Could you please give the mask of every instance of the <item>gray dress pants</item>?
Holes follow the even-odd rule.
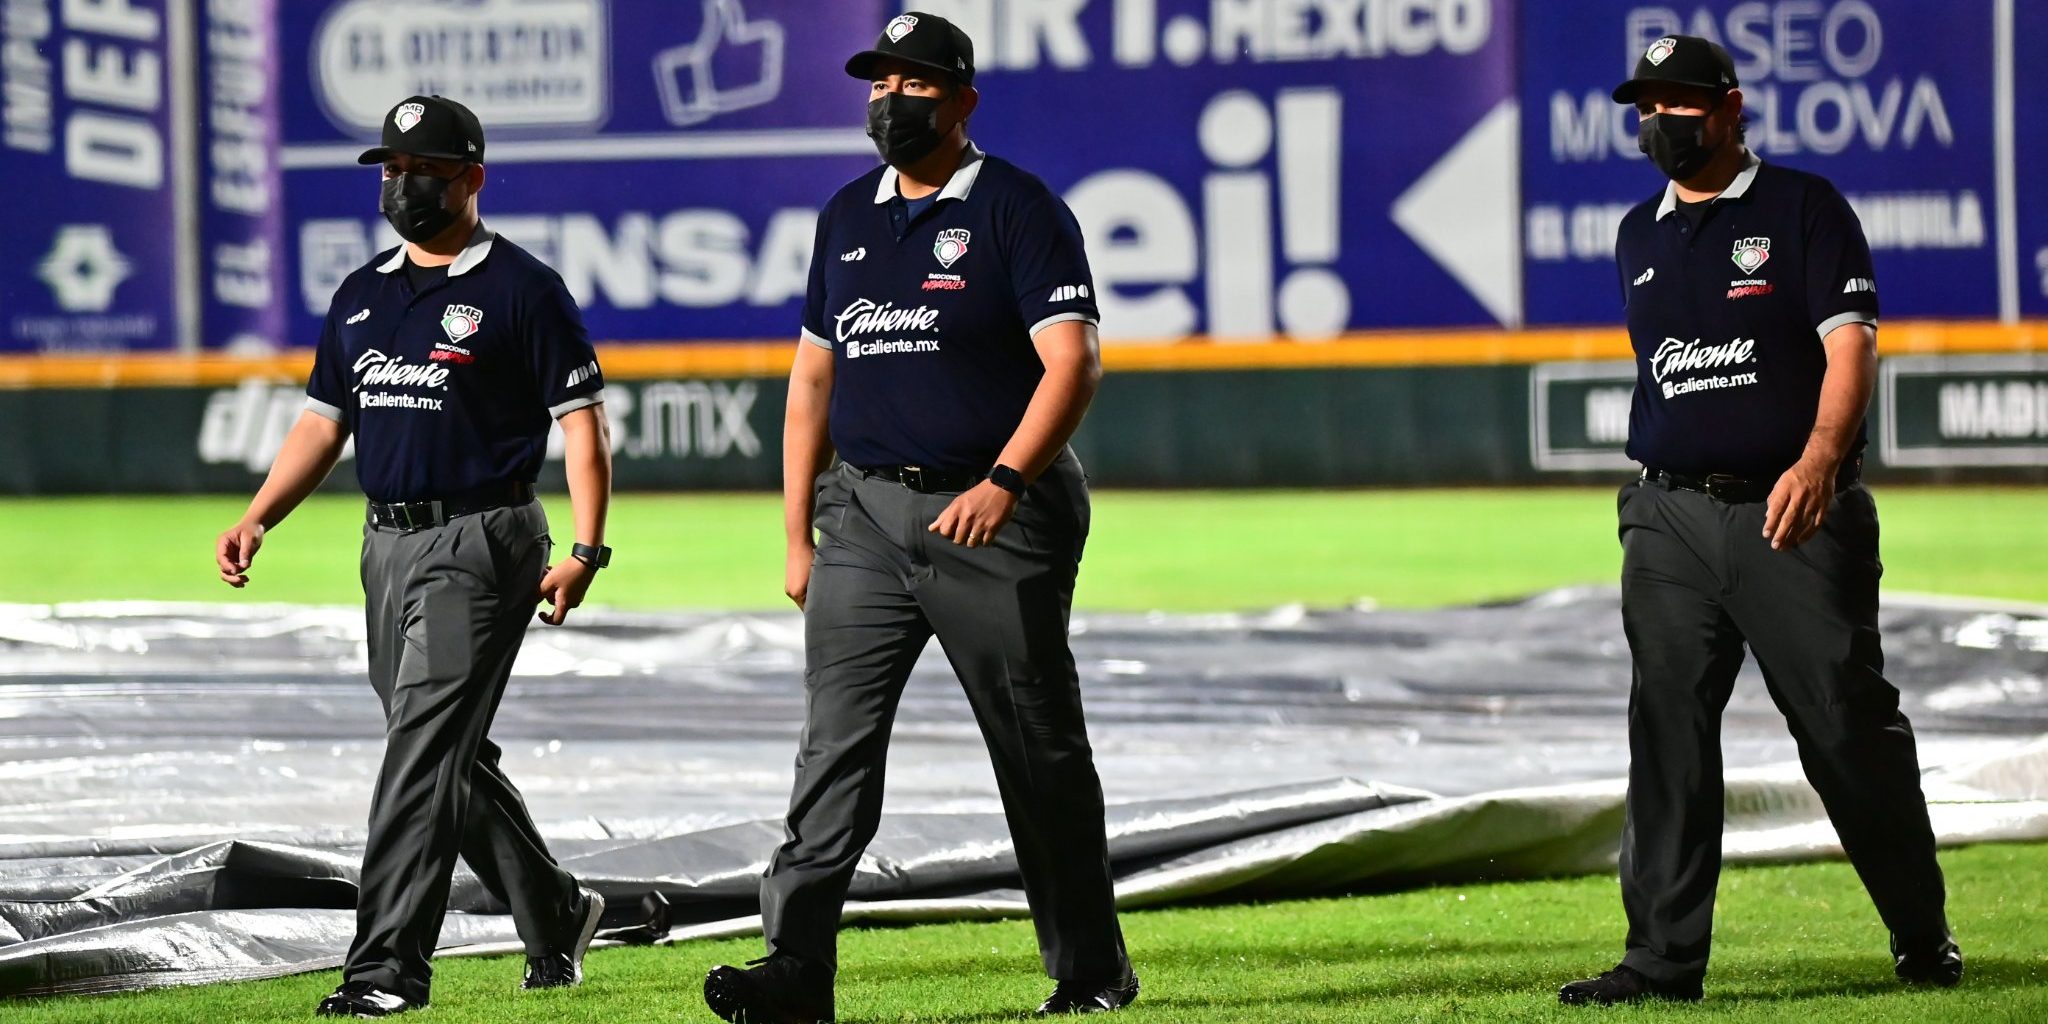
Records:
[[[968,697],[991,756],[1047,973],[1062,981],[1120,980],[1128,970],[1107,855],[1102,792],[1085,727],[1076,669],[1067,636],[1073,588],[1089,522],[1085,475],[1069,451],[1029,489],[991,546],[968,549],[926,530],[957,494],[924,494],[840,465],[820,476],[815,524],[820,534],[805,610],[807,711],[783,845],[774,853],[761,890],[768,947],[833,972],[840,915],[858,861],[879,826],[889,737],[898,702],[913,665],[931,637],[937,636]]]
[[[490,894],[509,906],[528,955],[548,954],[547,939],[562,932],[577,882],[552,859],[518,792],[499,766],[500,749],[486,738],[536,602],[550,547],[546,517],[538,502],[459,517],[443,526],[406,532],[365,526],[361,571],[365,591],[370,679],[386,713],[386,748],[372,803],[357,909],[358,929],[346,962],[345,979],[368,981],[418,1004],[427,1001],[432,970],[429,959],[437,943],[457,854],[466,861]]]
[[[1762,535],[1764,502],[1726,503],[1697,492],[1638,481],[1625,486],[1619,498],[1624,626],[1635,666],[1629,711],[1630,768],[1619,875],[1629,927],[1625,964],[1662,983],[1690,983],[1706,973],[1721,852],[1724,798],[1719,726],[1746,649],[1757,658],[1770,695],[1788,722],[1805,772],[1899,951],[1928,952],[1948,941],[1943,880],[1920,778],[1914,736],[1895,687],[1885,678],[1877,620],[1879,565],[1877,512],[1869,491],[1857,484],[1838,491],[1818,534],[1797,547],[1774,552]]]

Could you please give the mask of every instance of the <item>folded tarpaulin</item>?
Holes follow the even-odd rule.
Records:
[[[1075,642],[1104,778],[1121,903],[1141,907],[1197,898],[1275,898],[1421,883],[1611,871],[1620,827],[1627,666],[1611,590],[1572,590],[1506,605],[1427,612],[1298,611],[1222,616],[1089,616],[1077,621]],[[359,611],[335,609],[115,605],[0,608],[0,695],[12,722],[0,784],[0,994],[87,992],[271,976],[335,966],[348,945],[363,808],[377,756],[377,708],[361,679]],[[596,615],[579,630],[534,631],[495,735],[564,866],[610,897],[605,935],[638,941],[755,931],[758,875],[777,842],[799,707],[800,634],[792,617]],[[1935,825],[1945,843],[2048,836],[2048,655],[2048,615],[2026,606],[1887,599],[1887,658],[1920,734]],[[933,651],[911,682],[892,759],[891,811],[855,880],[848,918],[904,921],[1023,914],[1010,846],[970,717]],[[1790,765],[1791,743],[1756,679],[1745,679],[1728,714],[1728,853],[1731,859],[1816,857],[1839,853],[1816,798]],[[518,949],[509,920],[464,870],[452,890],[443,953]],[[1369,774],[1428,788],[1352,781]]]

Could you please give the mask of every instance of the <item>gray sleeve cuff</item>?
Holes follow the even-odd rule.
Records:
[[[550,408],[549,412],[554,419],[559,419],[569,413],[581,409],[601,404],[605,398],[601,389],[590,394],[573,398]]]
[[[1818,336],[1823,340],[1836,329],[1848,324],[1859,323],[1866,323],[1875,330],[1878,324],[1878,317],[1875,313],[1855,312],[1848,312],[1834,316],[1823,322],[1817,328]]]
[[[805,328],[801,333],[802,339],[807,342],[830,351],[833,347],[832,343]]]
[[[1050,326],[1063,322],[1082,321],[1092,325],[1097,323],[1096,318],[1080,312],[1067,312],[1053,315],[1042,320],[1031,326],[1028,332],[1029,336],[1034,337],[1042,330]]]
[[[309,396],[306,401],[305,408],[310,411],[338,423],[343,422],[343,413],[340,408]]]

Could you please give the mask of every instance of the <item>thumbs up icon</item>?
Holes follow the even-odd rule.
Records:
[[[703,26],[693,42],[659,52],[653,69],[667,120],[678,127],[695,124],[715,116],[772,102],[781,89],[784,52],[783,26],[770,20],[749,21],[739,0],[703,0]]]

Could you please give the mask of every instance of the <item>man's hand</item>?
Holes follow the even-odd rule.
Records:
[[[808,539],[790,541],[787,549],[785,569],[785,594],[802,610],[805,605],[815,552],[815,543]]]
[[[1770,541],[1773,551],[1801,545],[1818,531],[1834,494],[1835,469],[1813,459],[1803,459],[1780,477],[1768,498],[1762,536]]]
[[[559,625],[563,623],[569,611],[581,604],[598,570],[571,555],[548,570],[541,583],[537,600],[552,604],[553,611],[538,614],[539,620],[550,625]]]
[[[995,534],[1011,519],[1019,500],[1018,496],[992,482],[985,480],[956,497],[927,530],[971,548],[992,544]]]
[[[221,579],[232,587],[240,589],[248,583],[247,572],[261,546],[265,530],[261,524],[245,520],[236,524],[218,537],[216,545],[216,559]]]

